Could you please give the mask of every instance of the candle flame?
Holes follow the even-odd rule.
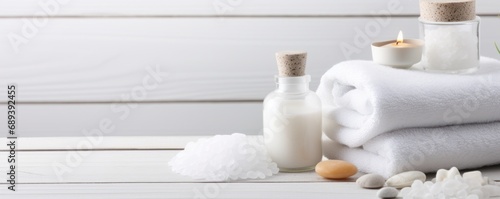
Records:
[[[396,43],[397,46],[399,43],[403,43],[403,35],[402,31],[400,31],[397,38]]]

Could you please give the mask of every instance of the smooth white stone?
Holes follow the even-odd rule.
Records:
[[[417,171],[407,171],[409,172],[404,172],[393,176],[386,181],[386,185],[392,187],[398,188],[402,188],[411,186],[414,181],[417,180],[424,181],[426,180],[426,176],[423,172]]]
[[[385,187],[381,189],[377,192],[377,197],[382,198],[396,198],[399,192],[396,188],[390,187]]]
[[[360,177],[356,180],[356,182],[360,187],[365,188],[380,188],[384,186],[385,182],[385,178],[380,175],[376,174],[367,174]]]

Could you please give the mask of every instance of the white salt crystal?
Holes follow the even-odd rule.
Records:
[[[464,70],[477,67],[479,63],[478,42],[477,35],[473,35],[475,31],[471,31],[469,26],[434,26],[436,27],[426,29],[425,34],[425,39],[424,52],[422,58],[422,64],[431,70],[438,70],[442,71],[451,70]]]
[[[406,199],[414,199],[418,198],[429,199],[449,199],[453,198],[458,199],[487,199],[491,196],[500,196],[500,186],[484,184],[486,185],[481,184],[484,180],[484,178],[479,171],[468,172],[461,176],[457,168],[453,168],[448,171],[446,170],[440,170],[441,175],[439,176],[439,180],[435,183],[428,181],[423,183],[420,181],[414,181],[411,187],[408,187],[401,190],[400,196]]]
[[[480,198],[476,195],[470,195],[465,198],[467,199],[478,199]]]
[[[482,190],[478,188],[479,189],[476,189],[470,190],[469,194],[471,195],[475,195],[479,197],[478,198],[487,198],[490,196],[486,197],[484,195],[484,194]]]
[[[482,187],[483,179],[482,175],[480,171],[470,171],[472,172],[467,172],[463,174],[463,179],[467,181],[469,186],[473,188],[480,187],[481,185]]]
[[[431,193],[435,195],[440,193],[441,191],[442,186],[442,182],[438,182],[434,184],[430,190]]]
[[[486,185],[482,187],[483,192],[487,192],[489,196],[500,196],[500,187],[495,185]]]
[[[467,190],[462,190],[464,189],[460,190],[456,193],[456,197],[459,198],[464,198],[468,196],[468,194]]]
[[[402,189],[401,188],[400,195],[403,196],[408,195],[408,194],[411,190],[411,188],[410,187],[406,187]]]
[[[425,186],[430,189],[433,185],[434,183],[431,181],[426,181],[425,183],[424,181],[424,186]]]
[[[168,164],[172,169],[173,172],[199,179],[217,181],[244,179],[262,179],[277,173],[279,170],[276,163],[272,162],[268,154],[262,137],[254,138],[248,137],[243,134],[235,133],[231,135],[217,135],[207,139],[200,139],[196,142],[188,143],[183,151],[179,152],[175,157],[170,160]]]

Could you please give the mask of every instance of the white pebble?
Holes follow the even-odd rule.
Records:
[[[414,181],[417,180],[424,181],[426,180],[426,176],[423,172],[417,171],[407,171],[409,172],[404,172],[393,176],[386,181],[386,185],[391,187],[400,188],[407,187],[411,186]]]
[[[377,197],[382,198],[393,198],[397,197],[397,196],[399,192],[396,188],[390,187],[385,187],[381,189],[377,192]]]
[[[357,185],[358,185],[363,188],[382,188],[385,182],[385,178],[383,176],[376,174],[367,174],[360,177],[356,180]]]

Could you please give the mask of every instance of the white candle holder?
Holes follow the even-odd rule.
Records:
[[[396,41],[396,40],[377,42],[372,43],[372,58],[375,63],[388,66],[395,68],[399,68],[404,69],[409,68],[413,65],[417,63],[421,60],[423,48],[423,41],[416,39],[405,39],[403,42],[410,45],[403,47],[398,47],[393,45]]]

